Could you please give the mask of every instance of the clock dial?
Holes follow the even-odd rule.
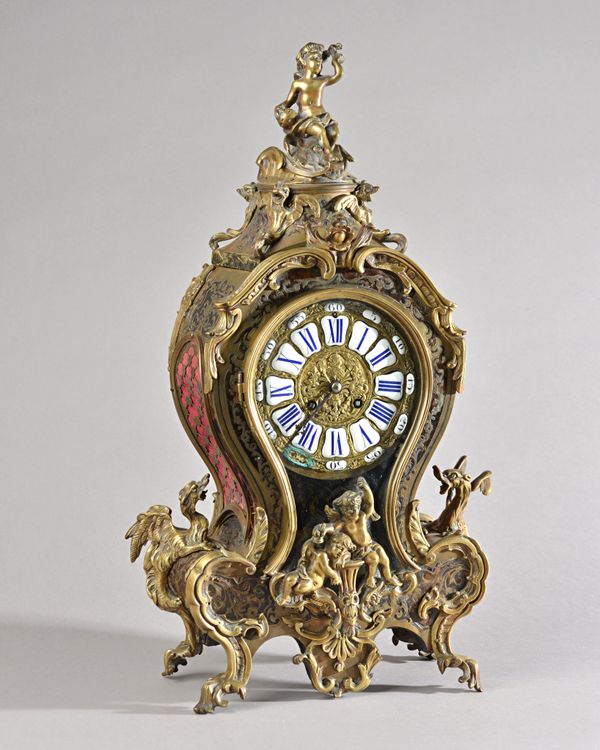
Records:
[[[331,475],[358,470],[374,463],[401,438],[409,426],[416,402],[418,387],[415,358],[399,325],[386,315],[356,300],[316,302],[296,313],[274,330],[259,359],[255,388],[258,409],[268,436],[289,466],[303,472]]]

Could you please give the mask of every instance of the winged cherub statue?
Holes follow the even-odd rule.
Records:
[[[325,609],[334,609],[331,593],[325,586],[328,581],[335,585],[341,585],[340,569],[350,560],[351,554],[356,548],[349,536],[342,532],[332,531],[323,535],[318,525],[313,531],[312,537],[303,544],[297,568],[274,581],[276,602],[283,605],[292,605],[299,601],[315,604]]]
[[[339,125],[323,107],[323,92],[325,88],[338,82],[343,74],[341,44],[333,44],[326,48],[321,44],[310,42],[302,47],[296,58],[297,70],[286,99],[275,107],[275,117],[286,134],[285,147],[292,156],[297,155],[299,161],[314,167],[325,167],[333,161],[338,162],[351,161],[352,157],[336,143],[339,133]],[[323,62],[331,58],[333,75],[322,75]],[[323,158],[319,160],[318,150]],[[297,111],[292,108],[297,105]]]
[[[389,559],[383,547],[374,541],[368,529],[368,520],[378,521],[380,517],[374,510],[374,496],[366,480],[361,476],[357,482],[357,490],[348,490],[332,502],[332,507],[326,506],[325,511],[330,523],[315,527],[315,531],[319,530],[323,535],[332,530],[345,533],[357,547],[353,557],[365,561],[368,571],[367,586],[372,587],[376,585],[375,577],[379,568],[385,581],[396,586],[401,584],[391,571]]]

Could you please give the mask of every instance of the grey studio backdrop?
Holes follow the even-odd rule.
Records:
[[[599,105],[600,11],[597,2],[468,2],[132,2],[6,2],[0,2],[2,274],[1,466],[2,506],[2,695],[0,733],[5,748],[160,748],[198,743],[231,747],[388,747],[569,748],[598,747],[598,652],[598,371]],[[246,704],[234,697],[228,710],[209,718],[191,714],[202,680],[222,667],[223,653],[211,648],[172,680],[160,678],[162,650],[180,640],[180,623],[157,610],[145,595],[141,564],[130,566],[123,534],[138,513],[152,503],[177,504],[177,489],[205,472],[176,417],[166,371],[167,346],[177,307],[189,281],[209,259],[208,236],[242,222],[244,205],[234,189],[255,178],[255,157],[265,146],[282,142],[272,107],[287,94],[297,49],[308,40],[344,43],[345,80],[327,92],[327,106],[341,124],[340,142],[356,157],[353,173],[382,187],[372,201],[377,225],[407,234],[409,253],[458,306],[454,320],[468,331],[467,383],[435,460],[447,467],[466,451],[473,471],[494,470],[493,495],[472,497],[466,520],[491,560],[488,595],[455,631],[455,648],[480,660],[484,694],[469,693],[447,674],[381,637],[383,658],[368,692],[332,701],[312,691],[302,668],[290,664],[296,645],[283,639],[259,653]],[[429,471],[419,492],[423,510],[436,513],[442,501]]]

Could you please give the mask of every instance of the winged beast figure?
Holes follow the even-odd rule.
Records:
[[[176,561],[195,552],[216,549],[217,545],[207,539],[208,521],[204,515],[196,511],[197,502],[206,498],[206,491],[210,478],[208,473],[198,482],[192,481],[185,485],[179,493],[179,501],[182,514],[188,519],[190,526],[186,530],[173,525],[171,508],[164,505],[153,505],[145,512],[138,515],[136,521],[126,533],[125,538],[131,540],[130,555],[132,563],[137,559],[145,545],[148,545],[144,559],[144,570],[146,574],[146,587],[148,595],[159,608],[169,611],[176,610],[182,606],[181,598],[170,590],[168,579],[169,573]]]
[[[433,467],[433,473],[440,483],[440,494],[446,494],[446,506],[438,518],[425,524],[428,533],[434,533],[445,534],[458,532],[464,536],[468,536],[468,529],[463,517],[470,495],[474,491],[479,490],[485,495],[490,495],[492,488],[491,471],[484,471],[474,479],[466,473],[467,457],[463,455],[453,468],[442,471],[436,466]]]

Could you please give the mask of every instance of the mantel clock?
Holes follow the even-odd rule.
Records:
[[[466,456],[447,471],[432,467],[446,501],[437,519],[421,512],[415,494],[422,475],[448,421],[456,393],[462,390],[465,358],[464,333],[452,320],[454,306],[405,252],[405,236],[375,228],[369,203],[376,187],[349,174],[350,155],[338,142],[338,124],[323,106],[323,90],[343,77],[341,46],[308,43],[298,52],[294,78],[287,98],[275,107],[275,116],[284,133],[283,149],[272,146],[259,153],[257,179],[238,190],[247,205],[243,225],[211,237],[212,260],[190,284],[178,311],[169,351],[171,390],[182,424],[211,473],[184,486],[178,498],[187,526],[174,526],[169,506],[152,505],[127,532],[134,561],[146,546],[144,565],[148,594],[159,608],[179,614],[185,626],[185,640],[164,654],[164,676],[170,676],[206,646],[222,645],[227,655],[226,670],[204,682],[196,711],[203,714],[225,705],[227,692],[245,696],[253,655],[266,640],[287,634],[299,644],[295,663],[303,663],[314,688],[333,697],[367,688],[380,655],[375,638],[385,628],[425,659],[435,659],[441,672],[452,666],[461,670],[460,682],[480,691],[479,668],[473,659],[452,652],[450,630],[483,596],[488,563],[477,542],[469,535],[463,516],[471,491],[491,492],[490,471],[473,478],[466,473]],[[217,486],[211,523],[195,507],[206,497],[210,475]]]

